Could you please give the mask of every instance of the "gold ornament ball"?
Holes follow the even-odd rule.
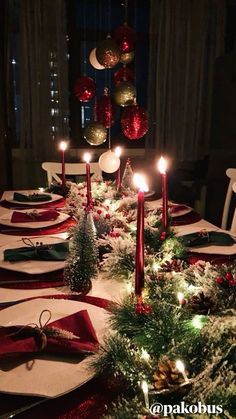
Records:
[[[128,53],[122,53],[120,57],[120,61],[124,64],[128,64],[133,61],[135,53],[133,52],[135,51],[132,51]]]
[[[92,122],[84,128],[83,135],[87,142],[91,145],[99,145],[105,142],[106,141],[107,131],[105,127],[101,124],[97,122]]]
[[[132,105],[135,103],[137,93],[136,90],[135,86],[131,83],[126,81],[123,81],[116,86],[113,93],[114,101],[120,106],[124,107]]]
[[[101,41],[98,45],[96,49],[96,56],[97,60],[100,64],[101,65],[107,68],[111,68],[115,66],[119,62],[120,58],[120,52],[119,48],[115,42],[110,38],[106,38],[108,39]]]

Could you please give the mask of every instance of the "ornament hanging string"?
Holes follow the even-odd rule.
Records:
[[[128,0],[125,0],[123,4],[124,8],[124,24],[126,25],[128,22]]]
[[[83,66],[84,74],[86,74],[87,61],[86,56],[86,3],[84,0],[83,9],[83,36],[84,40],[83,47]]]

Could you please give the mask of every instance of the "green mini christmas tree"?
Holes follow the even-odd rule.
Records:
[[[66,283],[72,291],[87,293],[91,288],[92,284],[91,279],[97,276],[97,263],[98,255],[95,238],[95,233],[93,221],[90,213],[86,212],[79,223],[74,229],[74,234],[70,254],[66,262],[66,265],[64,271],[64,279]]]

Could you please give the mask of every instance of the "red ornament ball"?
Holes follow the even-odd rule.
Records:
[[[217,277],[217,282],[218,284],[222,284],[224,282],[224,278],[222,276],[218,276],[220,277]]]
[[[115,85],[117,85],[121,82],[126,81],[133,83],[134,81],[134,71],[131,69],[126,67],[122,67],[114,73],[114,81]]]
[[[108,93],[108,89],[105,89],[102,97],[98,99],[96,106],[96,111],[95,109],[96,114],[95,116],[96,120],[106,128],[110,128],[113,123],[114,123],[115,117],[115,106],[112,101],[111,97]]]
[[[146,110],[142,107],[135,105],[127,107],[125,110],[122,116],[121,121],[122,130],[125,136],[133,141],[142,137],[147,133],[148,129],[148,118]]]
[[[228,281],[229,286],[232,286],[230,287],[235,286],[235,283],[234,279],[232,279]]]
[[[121,51],[121,52],[126,53],[130,52],[134,50],[135,38],[135,33],[134,29],[130,27],[126,24],[124,24],[124,25],[117,28],[114,33],[114,38],[118,45]]]
[[[108,38],[104,40],[99,43],[96,49],[96,57],[98,62],[103,66],[107,68],[111,68],[115,66],[119,62],[120,58],[120,51],[118,45],[115,43],[116,42],[109,37]]]
[[[82,102],[87,102],[91,100],[95,95],[96,85],[93,79],[87,76],[82,76],[75,82],[74,89],[74,93],[77,99]]]
[[[231,272],[227,272],[225,275],[225,279],[228,281],[229,281],[233,280],[233,276]]]

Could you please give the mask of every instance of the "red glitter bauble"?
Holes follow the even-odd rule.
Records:
[[[98,99],[95,112],[96,112],[96,120],[100,123],[106,128],[110,128],[114,121],[115,110],[115,106],[112,101],[111,97],[108,93],[108,89],[104,89],[104,93],[102,97]]]
[[[122,67],[114,73],[114,81],[115,85],[117,85],[121,82],[123,81],[127,81],[133,83],[134,81],[134,71],[131,69],[126,67]]]
[[[134,49],[135,37],[135,33],[134,29],[125,24],[124,25],[117,28],[114,33],[114,38],[118,45],[120,49],[123,53],[127,53],[133,51]]]
[[[136,106],[138,105],[134,105],[126,108],[122,116],[121,121],[122,130],[125,136],[131,140],[135,140],[140,138],[144,136],[148,130],[148,118],[146,110],[142,107]]]
[[[96,85],[93,79],[87,76],[82,76],[75,82],[74,89],[74,93],[77,99],[82,102],[87,102],[92,99],[95,95]]]

